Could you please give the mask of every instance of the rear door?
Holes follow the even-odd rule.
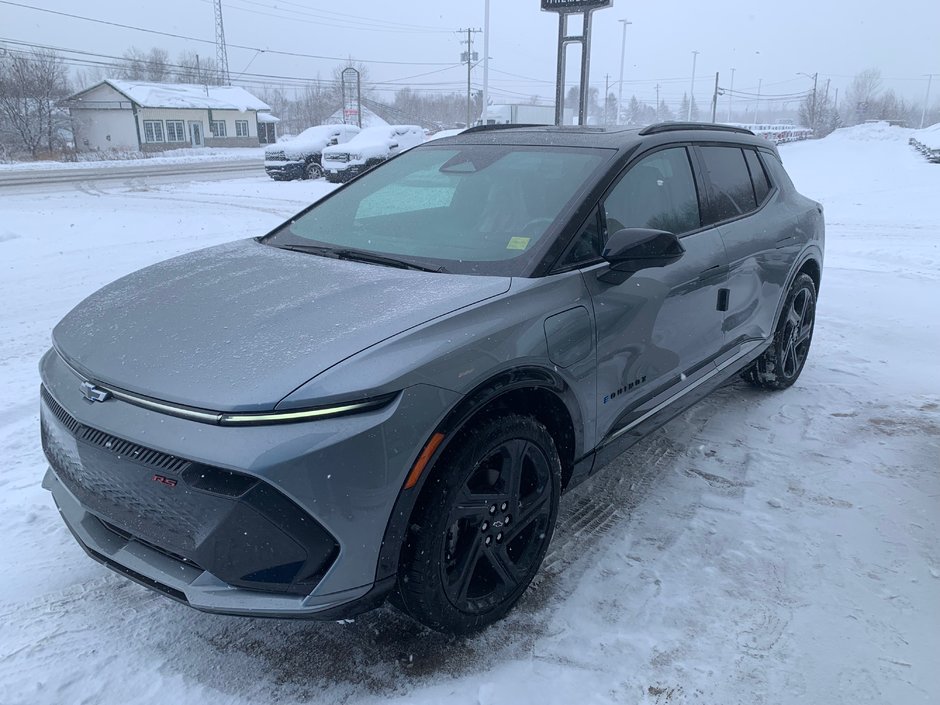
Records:
[[[644,156],[628,168],[602,201],[598,225],[604,238],[624,227],[645,227],[667,230],[679,236],[685,253],[669,266],[640,270],[620,283],[605,282],[602,277],[610,268],[605,264],[582,270],[594,306],[597,335],[597,439],[599,443],[626,428],[652,404],[692,383],[710,370],[723,345],[722,318],[716,304],[727,274],[726,253],[718,230],[702,226],[698,191],[687,146],[667,146]]]
[[[781,206],[779,190],[773,188],[757,150],[749,145],[703,145],[695,149],[707,183],[708,203],[704,210],[705,220],[718,228],[728,255],[729,265],[727,310],[722,324],[727,346],[732,348],[751,340],[765,340],[773,334],[776,311],[794,256],[793,222],[789,209]]]

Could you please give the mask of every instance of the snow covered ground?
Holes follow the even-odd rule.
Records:
[[[0,163],[0,171],[94,169],[111,166],[121,167],[202,163],[209,161],[227,161],[253,159],[263,160],[265,147],[224,148],[200,147],[202,148],[185,148],[160,152],[145,158],[120,158],[95,160],[90,158],[99,155],[91,154],[88,161],[69,162],[53,161],[32,161]]]
[[[0,447],[4,461],[0,482],[0,705],[329,703],[568,704],[620,703],[669,704],[799,703],[908,705],[940,702],[940,331],[940,171],[907,147],[908,130],[867,126],[780,148],[799,190],[824,202],[828,224],[827,251],[813,350],[799,383],[782,393],[761,393],[737,383],[726,387],[643,442],[605,473],[563,500],[560,523],[544,570],[512,616],[479,636],[455,641],[426,631],[387,608],[346,624],[266,621],[203,615],[138,587],[86,558],[65,529],[40,481],[46,466],[39,445],[36,365],[55,322],[82,297],[121,274],[185,251],[262,232],[330,188],[322,182],[272,183],[266,177],[207,183],[66,188],[53,194],[4,194],[0,203]]]

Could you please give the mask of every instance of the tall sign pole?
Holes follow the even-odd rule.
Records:
[[[578,124],[585,125],[587,121],[587,109],[589,86],[591,17],[594,10],[612,6],[614,0],[541,0],[541,10],[559,13],[558,53],[556,83],[555,123],[561,125],[564,120],[564,96],[566,56],[566,49],[568,44],[576,43],[581,44],[580,94]],[[571,14],[582,14],[582,31],[580,35],[568,35],[568,19]]]

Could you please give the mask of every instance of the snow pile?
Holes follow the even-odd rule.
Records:
[[[172,84],[108,79],[107,83],[142,107],[155,108],[238,110],[242,112],[249,110],[262,111],[270,110],[270,106],[240,87],[226,86],[208,86],[193,84]]]
[[[940,122],[931,126],[915,131],[911,136],[919,143],[931,150],[940,150]]]
[[[912,129],[891,125],[885,121],[879,121],[838,129],[828,138],[833,142],[842,141],[864,142],[875,141],[906,141],[911,134]]]
[[[203,148],[188,148],[149,153],[133,152],[95,152],[79,153],[77,162],[41,161],[17,162],[0,164],[0,171],[94,169],[111,166],[122,167],[164,164],[198,163],[210,161],[235,161],[247,159],[260,159],[263,155],[263,147],[227,148]]]

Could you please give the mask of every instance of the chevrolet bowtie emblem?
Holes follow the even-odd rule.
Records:
[[[81,384],[81,391],[85,399],[90,402],[104,402],[112,395],[107,391],[96,386],[90,382],[86,381]]]

